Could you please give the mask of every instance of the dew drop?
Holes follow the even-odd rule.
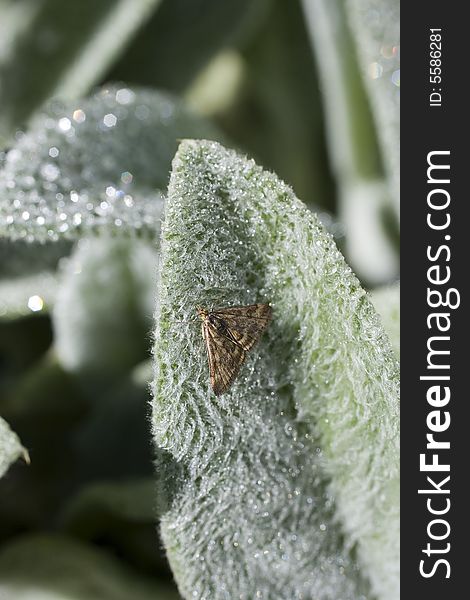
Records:
[[[66,132],[70,130],[71,128],[71,122],[69,118],[63,117],[64,118],[59,119],[58,126],[61,131]]]
[[[44,305],[44,302],[42,298],[38,295],[34,295],[30,297],[29,298],[27,304],[28,308],[33,312],[37,312],[42,310]]]
[[[374,62],[369,65],[368,70],[369,75],[371,79],[377,79],[381,77],[383,73],[383,68],[381,64],[377,62]]]
[[[75,122],[79,123],[83,123],[86,119],[86,114],[82,109],[78,109],[74,111],[72,117]]]
[[[103,122],[106,127],[110,128],[115,126],[117,122],[117,118],[114,114],[110,113],[107,113],[103,118]]]
[[[117,90],[115,97],[117,102],[122,105],[126,105],[132,103],[135,97],[135,93],[130,90],[126,88],[122,88],[122,89]]]

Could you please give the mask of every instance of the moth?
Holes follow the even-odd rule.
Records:
[[[257,343],[272,318],[272,308],[266,304],[254,304],[247,306],[238,306],[209,310],[197,306],[197,312],[202,321],[202,333],[208,357],[210,376],[210,383],[215,395],[219,396],[228,390],[232,384],[245,360],[247,352]]]

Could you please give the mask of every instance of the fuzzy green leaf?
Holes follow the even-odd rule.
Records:
[[[158,257],[156,249],[145,240],[133,240],[104,236],[100,238],[90,238],[81,240],[71,258],[66,261],[61,269],[61,282],[53,311],[53,321],[57,354],[63,365],[70,371],[119,372],[143,360],[146,355],[155,295],[155,274]]]
[[[379,598],[397,599],[398,579],[398,365],[389,342],[368,297],[319,221],[276,176],[213,142],[184,141],[174,159],[163,235],[156,331],[153,427],[156,444],[168,452],[159,467],[166,506],[162,519],[162,535],[179,588],[186,598],[226,599],[227,591],[236,598],[357,599],[368,592],[362,577],[368,578]],[[274,311],[273,321],[258,347],[252,352],[232,388],[218,399],[211,393],[206,356],[199,326],[194,322],[196,305],[220,307],[270,301]],[[361,570],[349,552],[354,544]]]
[[[26,462],[29,462],[29,456],[27,450],[22,446],[18,437],[10,428],[7,422],[0,417],[0,478],[4,475],[12,463],[22,456]]]
[[[19,2],[3,1],[0,6],[0,104],[2,108],[0,116],[0,141],[13,132],[15,127],[23,126],[32,113],[50,96],[77,97],[88,91],[97,81],[115,57],[119,54],[136,31],[151,15],[160,0],[85,0],[64,4],[63,0],[23,0]]]
[[[131,598],[138,600],[177,600],[178,596],[168,585],[159,583],[141,576],[102,551],[61,536],[36,535],[22,538],[4,547],[0,554],[0,597],[24,600],[125,600]]]
[[[162,190],[166,189],[171,160],[177,146],[177,138],[189,136],[218,137],[214,129],[206,122],[189,113],[181,102],[166,94],[142,90],[133,90],[120,86],[112,86],[102,90],[91,98],[65,103],[54,101],[34,121],[31,128],[6,155],[0,175],[0,235],[12,239],[43,242],[67,238],[76,240],[86,233],[104,230],[108,232],[124,232],[129,235],[145,235],[152,238],[158,237],[162,202]]]

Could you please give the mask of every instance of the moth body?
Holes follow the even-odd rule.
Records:
[[[197,307],[197,312],[202,321],[202,333],[206,348],[209,364],[211,386],[215,394],[219,395],[227,391],[235,379],[246,357],[247,352],[255,345],[270,322],[272,313],[271,307],[266,304],[253,304],[255,305],[230,307],[210,311],[202,307]]]

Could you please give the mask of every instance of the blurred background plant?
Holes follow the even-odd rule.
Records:
[[[399,22],[397,0],[84,0],[76,4],[55,0],[0,0],[0,415],[0,484],[0,589],[7,598],[36,598],[34,588],[46,598],[178,598],[169,568],[156,536],[154,457],[148,423],[151,331],[160,223],[172,159],[181,138],[207,138],[222,141],[255,158],[264,168],[275,171],[323,221],[366,288],[370,289],[398,352],[398,182]]]

